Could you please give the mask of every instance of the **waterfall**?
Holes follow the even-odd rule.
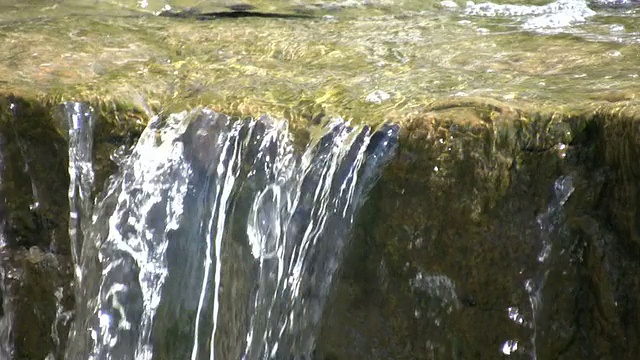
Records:
[[[92,196],[94,181],[93,160],[92,162],[94,119],[91,110],[86,104],[75,102],[68,102],[63,105],[63,112],[68,130],[69,156],[69,163],[68,168],[70,181],[68,193],[70,209],[69,231],[71,246],[71,256],[76,267],[75,271],[76,281],[80,281],[79,257],[82,245],[84,234],[88,232],[91,219],[93,201]]]
[[[91,224],[93,200],[94,181],[93,158],[93,136],[95,121],[92,109],[86,103],[76,102],[66,102],[61,106],[62,118],[62,124],[67,130],[68,152],[69,159],[68,163],[69,183],[68,197],[69,201],[69,238],[73,267],[75,294],[78,299],[83,285],[82,270],[80,266],[80,255],[85,235],[89,234]],[[56,292],[57,305],[56,320],[52,327],[52,335],[58,347],[60,344],[60,336],[57,329],[57,323],[68,323],[73,315],[71,311],[65,311],[62,305],[62,288]]]
[[[285,122],[265,117],[255,120],[238,120],[204,109],[153,118],[128,158],[122,161],[119,172],[111,177],[104,191],[92,206],[85,197],[93,187],[90,156],[91,115],[74,108],[70,117],[70,150],[70,175],[71,235],[77,250],[77,307],[66,358],[71,359],[277,359],[311,356],[321,315],[348,239],[356,211],[397,144],[397,126],[384,125],[375,131],[367,126],[352,126],[340,119],[334,119],[303,148],[295,140]],[[85,126],[77,125],[80,118]]]

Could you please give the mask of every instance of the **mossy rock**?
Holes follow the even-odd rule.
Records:
[[[514,354],[527,359],[534,350],[539,358],[633,359],[638,350],[633,340],[640,330],[640,304],[634,295],[639,290],[635,275],[640,270],[636,221],[639,209],[637,159],[634,155],[640,148],[640,117],[635,107],[603,107],[589,114],[533,114],[508,110],[511,118],[494,122],[479,109],[470,112],[467,105],[458,103],[468,115],[468,122],[450,121],[451,106],[437,107],[437,111],[414,118],[403,130],[398,154],[385,171],[361,212],[352,247],[328,309],[318,347],[320,359],[344,359],[357,356],[375,359],[495,359],[508,339],[518,341],[520,351]],[[458,301],[448,311],[442,305],[445,288],[419,288],[417,279],[449,279]],[[525,290],[526,280],[544,278],[533,331],[530,293]],[[573,191],[563,207],[553,208],[555,191],[569,178]],[[537,259],[545,241],[553,243],[550,258],[541,264]],[[523,325],[509,318],[509,307],[518,309]]]

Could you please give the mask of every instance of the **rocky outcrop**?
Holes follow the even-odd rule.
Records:
[[[640,326],[637,275],[640,265],[637,221],[640,201],[637,186],[640,174],[636,155],[640,149],[640,124],[637,104],[605,105],[588,114],[527,114],[509,110],[483,117],[482,107],[470,106],[433,111],[410,118],[402,134],[399,153],[379,181],[364,209],[331,304],[317,345],[320,359],[495,359],[501,351],[526,360],[534,352],[540,359],[633,359],[638,351],[635,340]],[[464,114],[461,121],[452,114]]]

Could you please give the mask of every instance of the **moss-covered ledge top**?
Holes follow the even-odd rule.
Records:
[[[291,119],[317,120],[329,114],[367,122],[398,121],[432,112],[444,113],[451,108],[472,108],[482,121],[516,110],[529,114],[586,114],[604,111],[638,115],[640,47],[629,37],[616,41],[597,41],[579,34],[542,35],[519,31],[507,31],[509,26],[492,19],[467,16],[458,12],[408,11],[384,14],[378,9],[353,13],[309,11],[309,17],[296,18],[260,17],[220,18],[204,21],[191,17],[172,18],[131,11],[102,3],[103,12],[88,15],[55,9],[48,15],[14,20],[0,19],[0,92],[45,101],[79,100],[115,102],[150,112],[179,110],[200,105],[237,115],[270,114]],[[621,17],[600,22],[623,23],[631,34],[640,25]],[[469,119],[465,110],[460,118]]]

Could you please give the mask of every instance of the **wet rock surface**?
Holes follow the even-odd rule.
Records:
[[[399,150],[361,208],[353,238],[323,318],[322,331],[316,342],[316,359],[370,358],[375,359],[489,359],[508,352],[512,358],[528,359],[534,353],[540,358],[633,359],[637,350],[633,344],[640,328],[638,292],[638,189],[640,138],[637,108],[630,103],[604,106],[585,114],[529,113],[498,102],[471,99],[467,101],[433,105],[430,111],[412,114],[401,127]],[[65,136],[57,119],[59,108],[10,97],[3,102],[5,110],[3,120],[12,131],[3,133],[3,157],[3,282],[4,316],[12,315],[10,342],[15,359],[31,359],[62,355],[73,307],[72,278],[67,229],[68,214]],[[139,133],[141,115],[112,107],[110,112],[99,112],[95,153],[97,176],[102,182],[117,167],[108,156],[120,146],[134,143]],[[40,171],[29,176],[17,139],[30,146],[29,169]],[[34,209],[34,188],[48,190],[47,196],[38,196],[39,206]],[[53,216],[45,223],[41,220],[44,208]]]
[[[2,213],[0,239],[3,309],[7,321],[1,325],[4,338],[1,347],[7,358],[22,359],[43,359],[50,354],[57,358],[62,358],[74,306],[73,285],[73,268],[69,238],[69,207],[68,196],[69,184],[67,139],[60,106],[11,96],[0,98],[0,138],[2,142],[1,158],[0,207]],[[117,168],[109,157],[118,147],[130,145],[140,132],[135,120],[121,109],[117,113],[105,108],[95,132],[99,138],[94,157],[98,184],[102,185],[106,179]],[[127,118],[126,122],[117,120]]]
[[[60,105],[69,100],[85,101],[95,114],[93,165],[96,197],[152,116],[203,106],[238,117],[268,115],[289,120],[297,143],[305,143],[318,124],[337,114],[356,123],[392,122],[401,126],[399,148],[359,213],[356,228],[322,320],[322,330],[316,341],[315,360],[378,359],[532,359],[635,359],[640,349],[640,161],[640,113],[638,71],[638,14],[636,1],[597,1],[604,10],[578,0],[581,17],[567,26],[538,28],[537,16],[556,15],[557,3],[541,2],[523,8],[490,4],[479,8],[451,2],[409,2],[400,10],[384,1],[280,4],[258,1],[236,7],[215,3],[198,13],[185,6],[174,6],[180,17],[155,17],[165,4],[152,4],[147,10],[127,1],[71,7],[59,4],[0,4],[0,45],[5,49],[0,61],[0,263],[1,286],[0,357],[24,359],[62,358],[74,307],[73,272],[69,235],[68,129]],[[187,341],[189,335],[177,330],[188,325],[167,323],[166,335]],[[157,348],[171,354],[169,341]],[[193,154],[204,162],[210,154]],[[562,10],[577,2],[564,0]],[[515,8],[523,17],[510,19]]]
[[[321,359],[339,359],[362,356],[373,359],[492,359],[502,353],[518,359],[540,358],[551,359],[633,359],[639,349],[629,339],[636,336],[639,324],[637,299],[639,262],[635,221],[639,202],[637,191],[637,161],[627,157],[636,152],[640,143],[637,112],[612,112],[604,109],[590,117],[557,116],[526,120],[517,117],[507,122],[482,122],[462,126],[437,113],[413,119],[405,129],[399,153],[377,185],[361,215],[350,256],[346,259],[342,278],[337,285],[318,346]],[[565,185],[573,189],[564,205],[554,208],[554,192]],[[551,245],[545,259],[540,261],[541,252],[547,243]]]
[[[66,167],[66,145],[63,135],[58,132],[47,113],[47,109],[39,104],[9,97],[2,99],[0,120],[2,124],[0,135],[2,143],[2,180],[0,189],[3,227],[2,232],[2,278],[5,305],[10,311],[4,316],[11,316],[10,340],[15,346],[13,357],[19,359],[45,358],[50,350],[55,352],[57,346],[52,335],[52,327],[60,327],[59,332],[64,333],[65,323],[56,324],[56,293],[69,311],[72,307],[72,299],[68,297],[71,285],[70,274],[68,231],[68,207],[66,196],[68,183],[62,170]],[[55,340],[64,342],[64,336]]]

